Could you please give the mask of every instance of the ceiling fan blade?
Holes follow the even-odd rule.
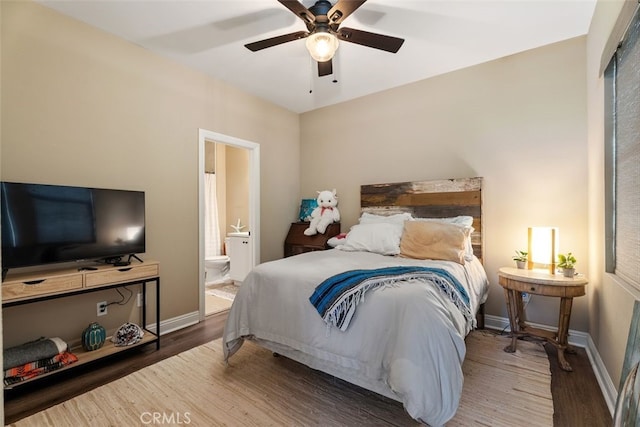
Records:
[[[400,48],[405,40],[403,39],[385,35],[349,28],[341,28],[337,33],[338,39],[344,41],[362,45],[369,47],[387,51],[395,54]]]
[[[307,37],[309,33],[305,31],[296,32],[274,37],[255,42],[246,44],[245,47],[254,52],[288,42],[300,39]]]
[[[327,14],[330,24],[339,24],[363,4],[368,0],[340,0],[331,8]]]
[[[315,16],[297,0],[278,0],[279,2],[301,19],[306,23],[313,23],[315,20]]]
[[[328,61],[322,62],[318,62],[318,76],[320,77],[328,75],[331,75],[333,72],[332,61],[330,58]]]

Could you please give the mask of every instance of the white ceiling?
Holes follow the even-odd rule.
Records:
[[[38,0],[42,4],[226,82],[295,112],[304,112],[441,74],[559,41],[586,34],[593,14],[596,0],[431,0],[414,1],[396,0],[369,0],[344,21],[341,26],[404,38],[405,42],[398,53],[394,54],[342,41],[333,61],[334,75],[318,78],[316,64],[310,58],[302,39],[255,52],[245,49],[244,44],[287,33],[306,30],[304,23],[276,0]],[[315,0],[302,0],[306,7],[312,6]]]

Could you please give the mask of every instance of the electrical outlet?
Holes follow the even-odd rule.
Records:
[[[137,307],[142,307],[142,293],[138,293],[137,296]]]
[[[108,302],[105,301],[97,303],[97,316],[102,316],[107,314],[107,303]]]
[[[525,304],[529,302],[531,297],[531,294],[524,292],[522,294],[522,299]]]

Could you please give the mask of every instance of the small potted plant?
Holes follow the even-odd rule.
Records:
[[[522,269],[526,268],[526,263],[528,259],[528,252],[526,251],[522,251],[516,250],[516,256],[511,257],[515,262],[516,260],[517,268]]]
[[[563,270],[563,275],[566,277],[573,277],[575,274],[575,265],[577,261],[575,257],[574,257],[570,251],[566,254],[559,254],[557,258],[558,258],[558,262],[557,266]]]

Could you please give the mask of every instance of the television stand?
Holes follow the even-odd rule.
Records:
[[[136,285],[140,286],[141,298],[139,307],[141,326],[145,333],[141,341],[133,345],[120,347],[114,345],[108,336],[102,348],[92,351],[85,351],[80,344],[72,346],[71,352],[78,357],[78,361],[72,364],[18,383],[5,386],[7,390],[87,364],[109,356],[154,342],[156,350],[160,350],[160,285],[159,262],[149,261],[140,264],[136,263],[127,268],[120,268],[109,265],[99,266],[94,270],[80,270],[73,267],[35,272],[11,273],[2,283],[2,308],[26,305],[32,303],[50,300],[60,300],[60,307],[75,307],[71,301],[73,297],[104,290]],[[150,290],[155,290],[155,304],[147,308],[147,298]],[[150,314],[155,316],[155,328],[149,324]],[[81,330],[86,325],[75,325],[76,329]],[[63,339],[70,341],[69,336],[61,335]],[[11,327],[5,322],[5,330]],[[69,335],[68,331],[64,334]]]

